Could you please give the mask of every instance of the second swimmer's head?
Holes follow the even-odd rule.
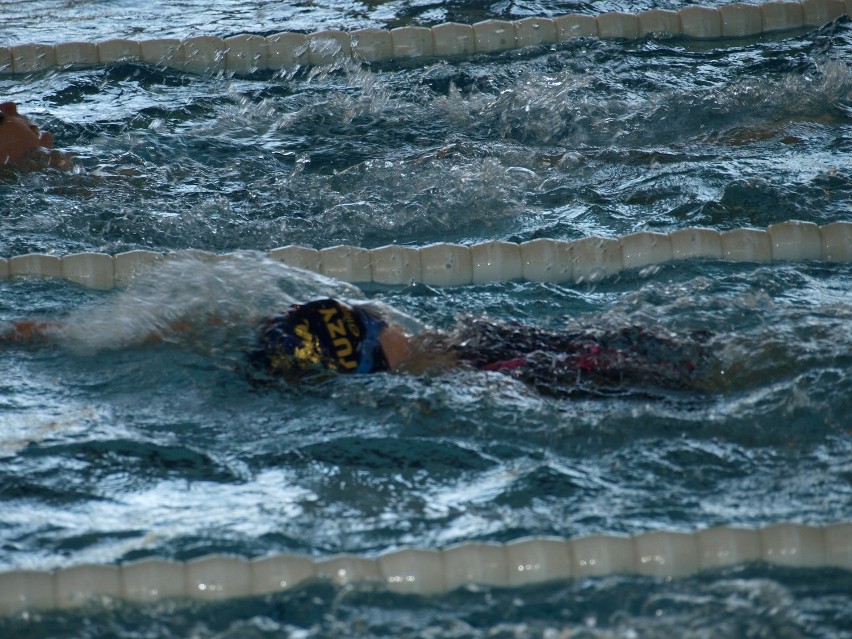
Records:
[[[386,324],[360,308],[355,308],[332,299],[322,299],[303,304],[294,305],[284,312],[268,318],[261,327],[258,339],[258,349],[251,354],[250,363],[255,370],[273,378],[279,377],[292,382],[329,371],[340,373],[370,373],[388,370],[388,365],[378,339]]]
[[[0,102],[0,164],[16,164],[24,161],[31,152],[41,147],[46,148],[52,148],[54,140],[52,134],[46,132],[42,132],[24,116],[18,113],[17,106],[14,102]]]

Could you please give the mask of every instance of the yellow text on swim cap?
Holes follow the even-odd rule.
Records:
[[[320,313],[335,349],[335,354],[341,366],[348,369],[357,368],[358,363],[350,336],[350,332],[356,337],[360,337],[360,332],[351,317],[346,317],[349,321],[344,324],[344,318],[337,317],[339,309],[333,308],[331,309],[320,309]],[[344,310],[344,315],[348,315]]]
[[[302,341],[302,345],[294,350],[294,355],[297,360],[311,363],[317,365],[321,364],[321,352],[317,338],[310,331],[309,322],[305,321],[296,326],[294,332]]]

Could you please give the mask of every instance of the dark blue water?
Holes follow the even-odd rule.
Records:
[[[468,540],[507,541],[526,535],[633,534],[657,529],[691,531],[720,524],[753,527],[788,521],[820,525],[852,516],[851,266],[825,263],[739,264],[693,260],[625,274],[592,286],[519,282],[447,288],[324,285],[248,252],[235,265],[180,261],[127,291],[96,292],[58,281],[0,280],[0,320],[37,316],[70,321],[74,332],[58,347],[5,349],[0,384],[0,569],[40,569],[156,557],[186,560],[219,551],[249,558],[287,551],[319,558],[340,552],[371,554],[407,545],[436,549]],[[0,79],[0,95],[12,99],[77,156],[75,171],[0,176],[0,254],[148,249],[262,250],[290,243],[313,246],[576,238],[703,225],[722,230],[799,219],[823,224],[849,218],[852,179],[851,24],[845,20],[812,31],[732,42],[580,40],[557,47],[449,62],[367,69],[342,62],[334,68],[246,78],[204,78],[132,64]],[[2,637],[561,637],[565,636],[850,637],[849,572],[748,565],[674,581],[630,576],[575,580],[535,588],[472,589],[426,598],[313,582],[291,592],[212,605],[184,602],[141,606],[119,603],[0,620]],[[437,375],[337,379],[314,388],[256,388],[239,372],[252,332],[251,318],[294,298],[327,293],[375,298],[442,330],[472,316],[565,329],[601,324],[657,324],[676,331],[709,330],[715,356],[704,389],[606,398],[550,399],[505,376],[459,370]],[[458,19],[542,14],[566,8],[554,5],[377,4],[343,11],[243,3],[246,15],[204,31],[225,35],[250,12],[299,10],[334,28]],[[69,41],[91,26],[98,40],[107,27],[86,16],[114,5],[36,3],[32,8],[66,18]],[[193,331],[158,346],[135,344],[151,325],[176,315],[190,320]],[[195,23],[162,19],[163,34],[196,30]],[[15,19],[12,41],[44,38]],[[203,319],[212,313],[228,321],[212,330]],[[617,8],[577,5],[585,13]],[[117,16],[113,35],[128,34]]]

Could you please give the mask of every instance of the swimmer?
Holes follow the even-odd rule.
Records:
[[[0,165],[12,165],[25,168],[45,168],[51,166],[57,168],[67,168],[71,165],[68,156],[53,149],[54,143],[54,136],[48,132],[43,132],[17,111],[17,105],[13,102],[1,102],[0,107]]]
[[[660,329],[654,331],[633,325],[609,331],[560,332],[512,323],[500,324],[482,320],[467,322],[453,332],[432,331],[413,336],[371,307],[352,305],[328,298],[297,304],[260,321],[253,345],[247,354],[247,373],[253,382],[273,382],[277,379],[292,383],[316,381],[337,374],[410,373],[440,372],[457,366],[507,375],[551,396],[623,394],[649,388],[680,390],[699,389],[699,373],[707,360],[705,344],[708,335],[694,334],[685,340]],[[61,336],[61,323],[24,321],[13,323],[5,333],[0,333],[0,343],[27,343],[48,342]],[[186,321],[174,322],[169,329],[181,333],[190,329]],[[158,341],[163,336],[151,335],[145,341]]]

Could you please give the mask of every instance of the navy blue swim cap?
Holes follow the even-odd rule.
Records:
[[[354,308],[332,299],[323,299],[293,306],[286,311],[268,318],[260,329],[259,349],[250,355],[251,365],[272,377],[282,377],[290,381],[301,379],[312,372],[331,371],[356,374],[388,371],[388,365],[378,337],[386,324],[363,310]]]

